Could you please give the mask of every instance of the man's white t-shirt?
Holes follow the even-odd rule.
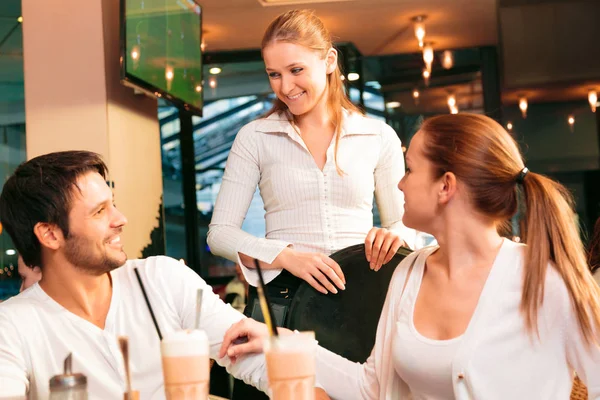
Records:
[[[123,266],[111,272],[113,292],[104,330],[68,311],[47,295],[38,284],[0,305],[0,396],[28,394],[30,400],[49,398],[49,381],[52,376],[62,373],[64,360],[70,352],[73,358],[73,372],[83,373],[87,377],[89,398],[103,400],[122,399],[125,388],[124,364],[118,345],[118,335],[128,336],[133,390],[139,390],[141,399],[165,399],[160,350],[160,341],[134,271],[137,266],[163,337],[174,330],[194,328],[197,288],[203,288],[201,327],[209,337],[211,359],[216,357],[226,330],[245,316],[221,301],[198,275],[182,263],[167,257],[151,257],[143,260],[130,260]],[[227,357],[216,361],[237,377],[264,390],[268,387],[263,354],[240,358],[233,366]]]

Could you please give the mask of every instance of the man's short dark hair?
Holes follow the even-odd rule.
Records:
[[[92,171],[98,172],[105,180],[108,172],[107,167],[99,154],[87,151],[64,151],[41,155],[21,164],[9,178],[4,185],[0,198],[0,220],[13,241],[17,250],[21,255],[25,264],[29,266],[42,266],[41,257],[41,245],[34,233],[34,227],[38,222],[54,224],[61,229],[65,237],[69,237],[69,215],[77,179],[82,175]]]

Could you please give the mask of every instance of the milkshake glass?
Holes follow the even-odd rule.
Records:
[[[314,332],[311,331],[265,339],[265,353],[269,385],[272,392],[272,400],[314,400],[315,393],[315,358],[317,345]]]
[[[186,400],[207,399],[209,388],[209,348],[208,339],[203,330],[184,330],[173,332],[166,336],[161,343],[161,350],[166,400]]]

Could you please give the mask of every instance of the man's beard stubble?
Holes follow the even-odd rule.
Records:
[[[85,250],[88,249],[95,248],[90,241],[77,235],[70,235],[67,241],[67,245],[65,248],[65,258],[75,267],[89,274],[99,276],[121,267],[125,262],[108,256],[105,250],[99,258],[96,254],[91,253]],[[127,259],[126,254],[122,250],[125,260]]]

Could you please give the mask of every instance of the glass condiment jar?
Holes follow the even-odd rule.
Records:
[[[70,353],[64,361],[64,373],[51,378],[49,383],[50,391],[50,400],[88,400],[87,387],[87,380],[86,376],[80,373],[72,373],[72,353]]]

